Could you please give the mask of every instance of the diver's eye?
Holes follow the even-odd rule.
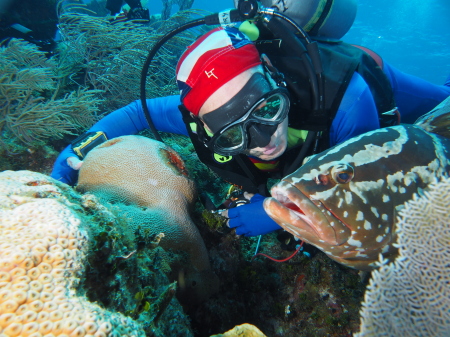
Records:
[[[331,175],[334,181],[339,184],[345,184],[349,182],[353,179],[354,174],[354,170],[352,166],[348,164],[344,163],[340,163],[332,168],[331,173]]]

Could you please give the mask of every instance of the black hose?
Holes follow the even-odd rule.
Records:
[[[288,52],[292,52],[300,57],[308,74],[310,81],[313,103],[312,107],[314,111],[321,111],[323,104],[323,91],[319,83],[321,80],[321,70],[322,70],[318,48],[314,45],[318,44],[312,41],[306,32],[299,26],[289,18],[277,12],[273,12],[273,17],[266,23],[268,28],[278,37],[286,41],[285,48],[289,47]],[[303,37],[307,43],[306,48],[292,32],[284,28],[279,18],[285,20],[293,26]]]
[[[155,139],[162,142],[162,140],[152,121],[150,113],[148,107],[146,103],[146,80],[148,71],[153,58],[162,45],[168,41],[171,38],[184,30],[205,24],[205,18],[192,21],[182,25],[163,36],[151,49],[143,66],[141,74],[140,89],[140,98],[145,117],[150,129],[154,135]]]

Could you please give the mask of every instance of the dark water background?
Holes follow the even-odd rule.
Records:
[[[347,42],[363,45],[372,49],[381,55],[386,61],[403,71],[418,76],[436,84],[442,84],[450,73],[450,0],[360,0],[356,19],[354,25],[343,39]],[[215,12],[235,6],[232,0],[217,1],[213,0],[195,0],[192,8],[199,8]],[[162,6],[162,1],[149,0],[151,13],[159,13]],[[177,10],[177,6],[173,5],[173,10]]]

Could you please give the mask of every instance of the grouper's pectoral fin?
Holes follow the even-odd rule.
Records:
[[[450,97],[442,102],[432,110],[419,118],[414,124],[415,125],[420,127],[426,131],[442,136],[446,138],[450,138]]]

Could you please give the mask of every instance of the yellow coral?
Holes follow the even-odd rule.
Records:
[[[138,324],[131,319],[120,314],[108,311],[76,294],[75,288],[83,271],[88,242],[88,235],[85,229],[85,224],[68,198],[64,196],[64,185],[41,174],[25,171],[5,171],[0,174],[0,199],[2,206],[0,210],[0,336],[97,336],[145,336]]]
[[[211,337],[266,337],[266,335],[259,330],[256,326],[246,323],[239,325],[228,331],[223,334],[212,335]]]

